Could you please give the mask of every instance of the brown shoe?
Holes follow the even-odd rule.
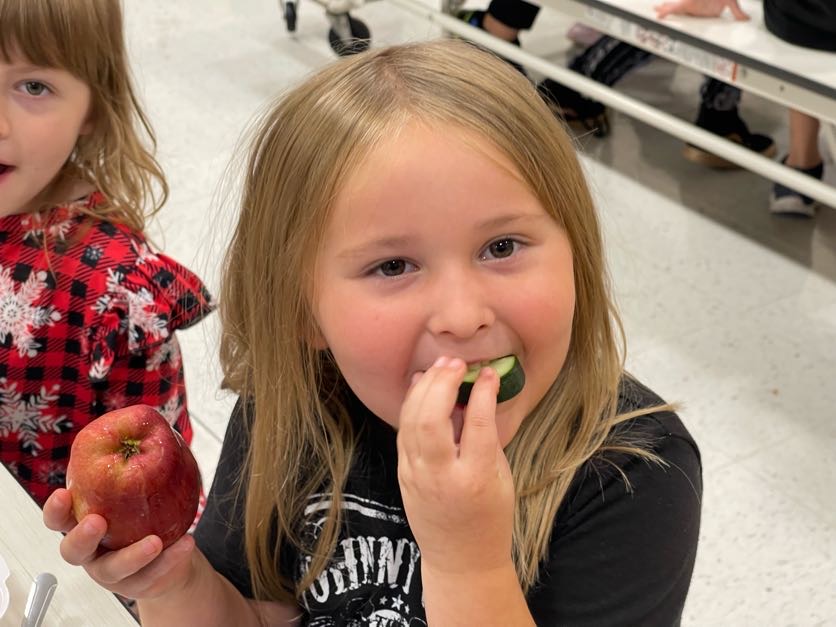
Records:
[[[695,125],[747,148],[766,157],[773,158],[777,151],[774,141],[769,136],[749,132],[747,125],[740,117],[736,108],[729,111],[714,111],[702,106]],[[690,161],[704,165],[708,167],[720,169],[737,169],[741,166],[722,157],[692,144],[687,144],[683,150],[683,156]]]

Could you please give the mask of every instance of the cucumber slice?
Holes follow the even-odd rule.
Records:
[[[492,361],[488,366],[494,369],[500,377],[500,384],[496,402],[503,402],[516,396],[523,388],[525,380],[524,372],[516,356],[510,355]],[[470,368],[464,377],[458,392],[457,403],[461,405],[467,404],[474,383],[482,366],[478,365]]]

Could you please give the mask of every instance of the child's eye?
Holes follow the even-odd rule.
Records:
[[[488,245],[481,255],[481,259],[499,259],[511,256],[518,248],[520,244],[519,242],[511,238],[506,237],[495,241]]]
[[[374,268],[375,273],[378,274],[389,277],[399,276],[410,271],[414,266],[408,262],[402,259],[390,259],[380,264]]]
[[[22,88],[28,95],[37,97],[42,95],[50,91],[49,87],[43,83],[39,81],[27,81],[22,84]]]

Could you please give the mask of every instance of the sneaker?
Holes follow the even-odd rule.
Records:
[[[461,10],[455,13],[456,18],[461,20],[483,31],[483,22],[486,12],[483,10]],[[523,75],[527,77],[527,74],[524,68],[519,64],[503,57],[501,57]],[[521,46],[519,39],[515,38],[511,43],[519,48]]]
[[[544,79],[537,87],[539,93],[555,114],[559,117],[576,133],[591,133],[597,137],[604,137],[609,134],[610,128],[605,107],[602,103],[585,97],[576,91],[551,79]]]
[[[781,215],[807,217],[814,217],[816,208],[815,200],[781,184],[775,182],[770,196],[769,205],[770,212]],[[812,168],[806,169],[792,167],[796,170],[819,180],[823,179],[823,162]],[[785,156],[781,163],[787,162]]]
[[[768,136],[750,132],[746,124],[739,115],[737,108],[727,111],[718,111],[702,107],[695,123],[697,126],[745,147],[766,157],[774,157],[777,150],[773,140]],[[739,165],[724,158],[692,144],[687,144],[683,151],[683,156],[690,161],[714,168],[723,169],[739,169]]]

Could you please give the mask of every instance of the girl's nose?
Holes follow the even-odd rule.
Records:
[[[456,338],[466,339],[473,336],[480,330],[490,327],[495,320],[495,315],[490,292],[478,277],[478,273],[464,273],[446,277],[437,281],[433,287],[432,294],[427,303],[430,308],[428,328],[434,335],[449,335]]]

